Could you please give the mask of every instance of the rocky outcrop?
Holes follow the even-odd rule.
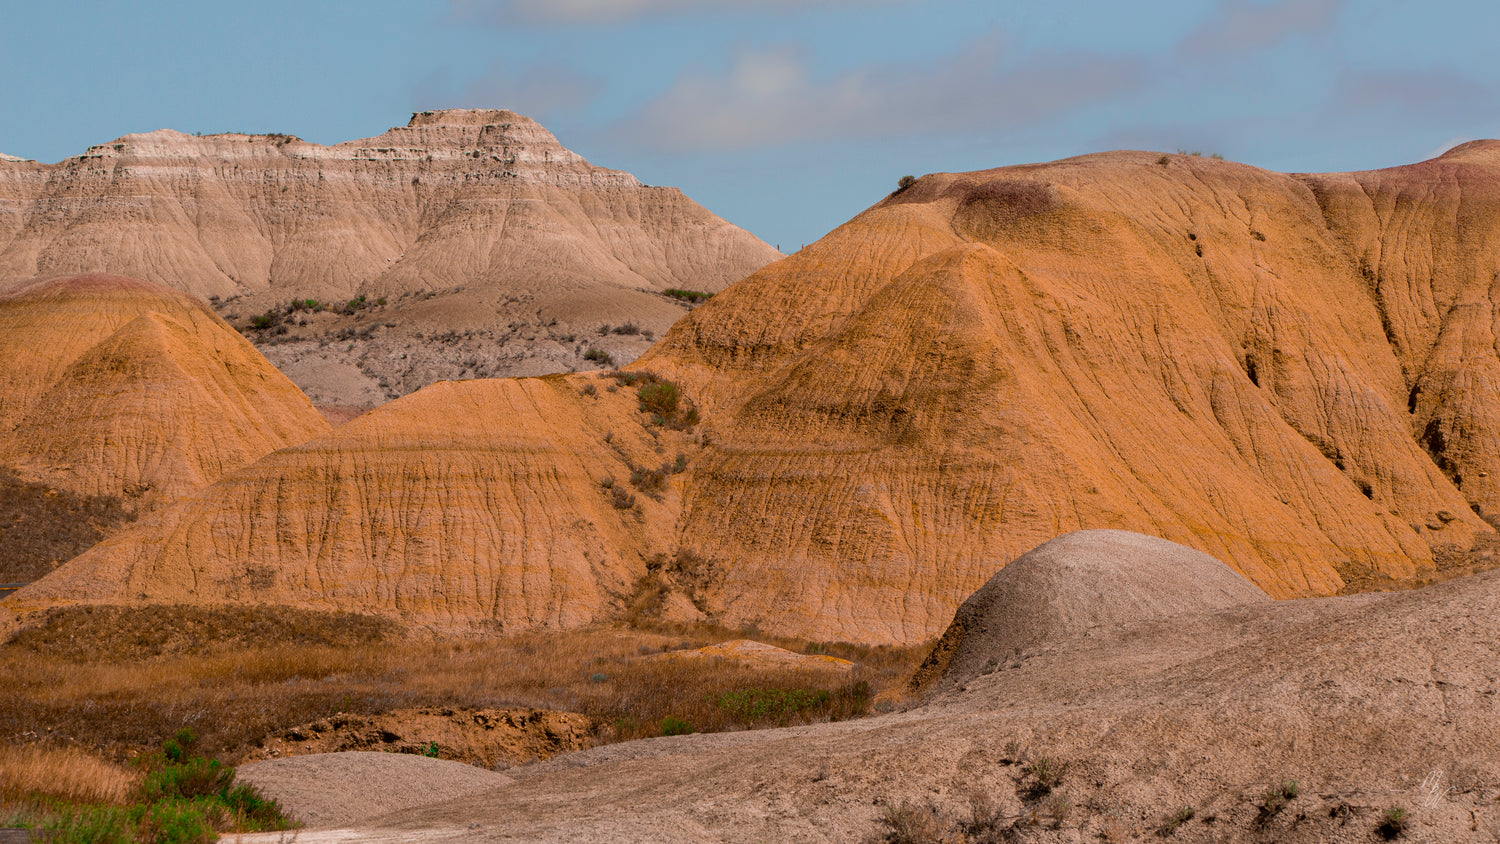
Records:
[[[662,293],[669,287],[713,292],[781,255],[765,243],[708,212],[674,188],[645,186],[630,174],[592,166],[534,121],[508,110],[425,112],[379,136],[325,147],[285,135],[188,135],[170,130],[124,136],[55,165],[0,160],[0,287],[43,273],[115,272],[143,278],[216,300],[237,325],[294,300],[334,303],[387,301],[379,313],[363,311],[257,337],[278,365],[354,366],[388,397],[473,369],[481,359],[491,374],[540,374],[576,368],[604,324],[663,332],[686,308]],[[435,361],[401,357],[403,348],[448,332],[466,340]],[[647,345],[639,335],[610,335],[607,349],[628,360]]]
[[[205,486],[275,450],[317,436],[329,428],[308,400],[245,340],[192,296],[136,279],[91,275],[43,280],[0,295],[0,358],[8,363],[0,373],[0,462],[48,484],[90,496],[125,496],[147,504],[170,500]]]

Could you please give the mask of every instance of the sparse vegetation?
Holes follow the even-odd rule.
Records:
[[[1377,826],[1376,831],[1381,837],[1387,840],[1392,840],[1404,836],[1409,826],[1409,818],[1407,810],[1397,805],[1386,809],[1383,813],[1381,823]]]
[[[895,193],[900,193],[912,187],[917,181],[916,177],[908,174],[901,177],[898,181],[898,186]]]
[[[684,719],[700,732],[740,729],[757,724],[718,704],[724,696],[750,689],[828,691],[826,702],[798,711],[796,718],[809,721],[859,716],[876,692],[897,687],[920,659],[923,649],[824,644],[826,651],[861,664],[853,673],[777,669],[685,659],[642,660],[639,652],[708,645],[744,634],[707,626],[656,625],[644,614],[637,629],[607,628],[463,640],[406,638],[391,623],[365,616],[264,607],[212,608],[154,606],[134,608],[69,608],[55,610],[0,647],[0,674],[6,677],[6,695],[0,695],[0,735],[17,736],[30,732],[101,750],[105,758],[120,759],[155,748],[185,724],[200,734],[192,750],[234,763],[266,736],[337,713],[374,714],[419,706],[496,707],[524,706],[580,712],[596,722],[598,743],[657,735],[666,715]],[[760,640],[799,652],[810,646],[808,641],[759,636]]]
[[[1067,763],[1046,756],[1042,756],[1031,760],[1027,765],[1025,771],[1025,776],[1031,779],[1030,793],[1038,797],[1048,795],[1060,785],[1068,767]]]
[[[596,347],[591,347],[583,354],[583,359],[587,361],[597,363],[602,366],[608,366],[613,365],[614,360],[611,354],[603,350]]]
[[[137,771],[128,771],[74,749],[62,750],[35,747],[0,747],[0,811],[0,825],[36,829],[52,842],[211,842],[222,832],[250,832],[291,829],[293,825],[276,804],[248,786],[234,784],[235,770],[218,761],[189,753],[197,738],[190,729],[181,729],[163,744],[160,751],[137,759]],[[59,779],[80,785],[79,772],[94,782],[60,792],[56,784]]]
[[[1287,806],[1289,802],[1297,797],[1299,793],[1298,783],[1294,780],[1288,780],[1277,786],[1273,786],[1265,792],[1260,809],[1262,820],[1277,815]]]
[[[610,496],[612,506],[616,509],[625,510],[634,508],[637,502],[635,496],[624,489],[620,487],[612,487]]]
[[[708,292],[675,288],[670,288],[663,291],[666,296],[696,305],[708,300],[715,294]]]
[[[1196,815],[1196,810],[1190,806],[1184,806],[1166,819],[1157,830],[1159,835],[1168,836],[1174,833]]]
[[[883,806],[880,821],[885,829],[879,840],[888,844],[933,844],[944,841],[951,835],[953,824],[935,804],[904,801],[898,804],[887,804]]]

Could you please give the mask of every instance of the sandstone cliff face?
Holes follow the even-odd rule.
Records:
[[[334,365],[352,366],[386,397],[411,391],[436,378],[458,376],[484,346],[517,346],[487,363],[492,374],[538,374],[576,367],[600,325],[630,323],[661,333],[685,310],[660,292],[671,287],[714,292],[779,256],[776,250],[697,205],[675,188],[645,186],[629,174],[596,167],[564,147],[542,126],[512,111],[429,111],[379,136],[326,147],[283,135],[189,135],[169,130],[124,136],[57,164],[0,160],[0,287],[43,273],[117,272],[216,298],[237,323],[294,299],[332,302],[389,300],[381,313],[316,326],[320,332],[263,337],[262,346],[278,364],[314,371]],[[484,334],[435,365],[390,354],[414,343],[419,332]],[[635,357],[645,341],[616,339],[617,356]],[[358,345],[328,346],[327,339],[356,329]]]
[[[691,436],[651,425],[631,391],[594,376],[439,384],[230,476],[200,495],[109,541],[6,602],[21,611],[59,600],[261,600],[377,611],[437,626],[567,627],[613,616],[657,588],[666,614],[818,638],[911,643],[939,634],[966,597],[1021,552],[1068,531],[1110,527],[1158,536],[1215,555],[1275,598],[1330,594],[1383,578],[1407,580],[1436,565],[1434,551],[1492,534],[1479,515],[1496,515],[1492,373],[1500,367],[1493,339],[1500,167],[1494,145],[1479,144],[1419,165],[1374,173],[1294,177],[1197,157],[1120,152],[978,173],[929,175],[795,256],[761,270],[696,310],[634,367],[677,379],[705,419]],[[601,481],[665,462],[681,450],[687,464],[660,495],[617,510]]]
[[[654,556],[669,551],[680,500],[677,476],[662,479],[661,491],[639,492],[628,484],[634,467],[656,468],[692,445],[680,434],[642,425],[636,395],[594,375],[534,379],[443,382],[383,406],[309,442],[279,451],[95,547],[6,602],[19,611],[56,601],[140,599],[163,602],[262,602],[374,612],[441,630],[516,630],[581,626],[618,612]]]
[[[325,432],[329,428],[309,401],[243,338],[192,296],[136,279],[93,275],[42,280],[0,296],[0,462],[57,486],[90,495],[129,495],[148,504],[168,500],[209,484],[271,452]]]
[[[1491,141],[1413,167],[1350,175],[1288,176],[1201,157],[1116,153],[979,173],[931,175],[874,207],[811,248],[754,274],[684,320],[637,365],[681,379],[707,410],[709,440],[684,501],[682,547],[709,563],[698,604],[724,621],[820,637],[912,641],[940,632],[959,602],[1007,561],[1057,534],[1084,528],[1117,528],[1150,533],[1215,554],[1277,598],[1330,593],[1370,577],[1410,578],[1440,545],[1466,546],[1488,528],[1476,513],[1500,514],[1490,475],[1496,472],[1494,305],[1500,155]]]

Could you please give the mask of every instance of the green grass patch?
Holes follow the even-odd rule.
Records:
[[[714,294],[709,292],[674,288],[669,288],[663,293],[669,297],[694,304],[698,304],[712,298]]]
[[[273,800],[264,797],[250,785],[234,785],[235,769],[216,760],[190,754],[196,735],[185,728],[164,743],[161,751],[146,757],[139,763],[145,774],[129,805],[101,805],[44,797],[12,799],[0,812],[0,826],[19,827],[44,833],[49,844],[155,842],[159,844],[193,844],[216,841],[223,832],[259,832],[291,829],[296,825]]]

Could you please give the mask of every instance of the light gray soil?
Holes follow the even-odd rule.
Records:
[[[1371,842],[1387,808],[1404,808],[1411,822],[1404,841],[1496,843],[1500,827],[1500,572],[1489,572],[1415,591],[1255,604],[1106,627],[1024,649],[1015,659],[943,691],[917,709],[852,722],[759,732],[660,739],[601,748],[510,771],[508,784],[445,801],[437,790],[449,774],[434,767],[390,768],[387,790],[413,795],[401,810],[357,821],[328,840],[625,841],[876,841],[888,806],[933,805],[951,822],[969,817],[971,794],[984,794],[999,808],[1012,840],[1043,842],[1152,841]],[[320,803],[330,788],[357,795],[365,786],[343,785],[352,775],[335,762],[282,791],[293,810]],[[1037,794],[1034,767],[1044,759],[1064,770],[1055,799]],[[1299,794],[1276,813],[1264,811],[1267,790],[1293,779]],[[1163,837],[1157,830],[1184,806],[1194,809],[1193,818]],[[379,810],[378,804],[351,805],[348,817]]]

